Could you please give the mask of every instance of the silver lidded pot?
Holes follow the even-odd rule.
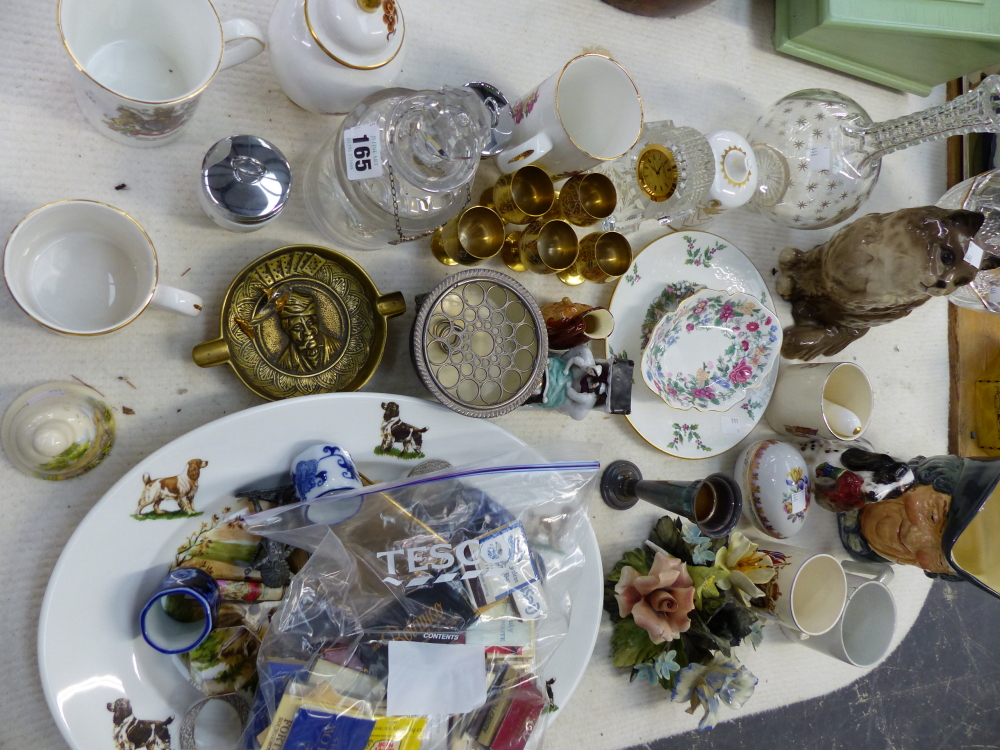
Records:
[[[211,147],[204,158],[200,174],[199,201],[206,214],[218,225],[232,232],[250,232],[258,230],[275,218],[282,210],[290,194],[291,182],[291,171],[288,161],[278,148],[262,138],[249,135],[234,135],[222,139]]]

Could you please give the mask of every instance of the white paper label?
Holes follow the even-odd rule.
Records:
[[[480,645],[452,644],[448,645],[398,641],[389,641],[388,646],[387,715],[444,715],[468,713],[482,706],[487,699],[487,685],[484,647]]]
[[[970,241],[963,260],[979,269],[981,265],[984,257],[984,249],[972,240]]]
[[[732,435],[741,435],[743,431],[742,425],[738,416],[726,415],[721,416],[721,430],[723,434]]]
[[[347,168],[348,180],[354,180],[366,179],[382,176],[382,169],[380,149],[379,129],[376,122],[345,129],[344,138],[345,156]]]
[[[809,168],[814,171],[829,170],[831,165],[830,154],[830,148],[827,146],[814,146],[809,149]]]
[[[795,514],[804,511],[807,506],[807,492],[794,492],[791,497],[791,514]]]

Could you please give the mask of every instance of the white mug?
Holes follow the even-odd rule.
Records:
[[[210,0],[58,0],[57,19],[62,40],[75,65],[74,89],[83,113],[98,132],[119,143],[135,146],[157,146],[176,139],[193,114],[201,94],[217,72],[251,59],[264,50],[264,35],[256,25],[242,18],[222,22]]]
[[[834,627],[842,614],[847,597],[847,582],[844,570],[836,558],[824,553],[813,553],[797,547],[777,543],[769,539],[760,543],[759,551],[767,553],[771,557],[776,573],[771,582],[763,585],[768,597],[768,608],[757,610],[763,617],[810,636],[821,635]]]
[[[158,267],[155,249],[147,234],[135,220],[117,208],[90,200],[68,200],[47,205],[29,214],[15,227],[6,244],[3,261],[4,278],[14,299],[24,312],[41,325],[59,333],[82,336],[104,334],[119,329],[133,320],[149,305],[188,316],[197,316],[202,308],[202,299],[196,295],[157,282]]]
[[[507,175],[528,164],[539,166],[557,180],[591,169],[604,161],[614,160],[626,154],[638,141],[643,126],[643,109],[640,95],[632,78],[619,63],[603,55],[585,54],[571,60],[561,69],[512,106],[515,125],[509,146],[495,158],[501,172]]]
[[[874,405],[874,395],[870,381],[862,368],[852,363],[834,363],[787,364],[781,368],[773,394],[765,414],[766,421],[777,433],[807,439],[817,437],[833,440],[856,440],[863,435],[871,419]]]
[[[853,575],[848,576],[849,594],[841,618],[832,629],[819,636],[808,637],[785,630],[786,635],[794,641],[858,667],[866,668],[876,665],[888,652],[895,631],[896,609],[893,597],[886,584],[893,577],[889,565],[878,565],[888,571],[871,580]],[[844,562],[845,567],[850,571],[849,563]]]

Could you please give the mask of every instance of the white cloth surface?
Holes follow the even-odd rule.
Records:
[[[234,275],[251,260],[275,248],[294,243],[324,243],[307,218],[299,186],[280,219],[253,235],[230,234],[207,220],[196,200],[197,175],[203,154],[218,138],[237,133],[257,134],[279,145],[300,175],[311,153],[339,122],[298,109],[280,92],[267,55],[217,75],[181,140],[160,149],[138,150],[110,143],[85,122],[73,98],[68,57],[57,33],[54,1],[4,0],[0,5],[0,236],[5,236],[26,213],[44,204],[66,198],[88,198],[118,205],[143,225],[158,249],[161,280],[204,296],[206,311],[195,320],[149,310],[119,333],[94,339],[59,337],[35,325],[0,291],[0,408],[36,383],[77,377],[101,391],[118,411],[118,442],[106,462],[80,480],[49,484],[23,475],[1,459],[0,579],[4,592],[0,613],[0,747],[65,748],[42,697],[35,655],[38,616],[45,585],[64,543],[90,508],[126,470],[163,444],[215,418],[259,403],[228,367],[200,370],[191,360],[192,346],[218,336],[221,298]],[[632,73],[641,91],[648,121],[668,118],[704,131],[726,128],[747,133],[761,112],[784,93],[808,87],[833,87],[859,100],[878,121],[942,102],[941,88],[929,100],[901,94],[773,52],[773,4],[767,0],[722,0],[676,20],[628,16],[596,0],[402,0],[409,54],[402,85],[421,88],[488,80],[515,99],[583,50],[608,52]],[[875,384],[877,405],[867,437],[880,449],[902,458],[945,452],[948,399],[946,301],[934,299],[904,320],[874,330],[840,356],[865,367]],[[611,666],[607,618],[585,678],[547,735],[548,748],[613,749],[693,729],[698,722],[657,687],[628,683],[627,671]],[[731,468],[740,448],[700,462],[672,458],[647,445],[622,418],[593,415],[580,423],[558,414],[522,410],[497,421],[530,443],[562,438],[603,443],[603,459],[630,458],[651,478],[692,479]],[[413,371],[407,350],[413,298],[453,272],[433,261],[426,242],[354,255],[384,292],[403,290],[411,310],[391,322],[386,357],[366,389],[429,398]],[[858,678],[864,672],[793,644],[769,626],[761,649],[739,648],[739,656],[760,679],[755,696],[739,713],[720,708],[721,718],[729,719],[825,694]],[[890,155],[865,211],[883,211],[935,202],[945,189],[945,150],[940,142]],[[774,291],[771,270],[785,245],[808,248],[830,237],[831,231],[790,231],[746,211],[733,211],[708,227],[748,253]],[[594,498],[592,515],[606,567],[642,539],[658,514],[650,505],[620,514]],[[916,620],[930,583],[915,568],[899,568],[891,585],[899,608],[896,644]],[[613,287],[589,285],[570,290],[554,278],[521,273],[518,278],[543,303],[568,295],[581,302],[607,304]],[[833,516],[817,507],[793,543],[841,554]],[[266,28],[271,2],[218,0],[222,17],[244,16]],[[637,249],[663,232],[650,230],[635,239]],[[790,323],[789,305],[778,302],[779,318]],[[748,440],[768,434],[764,424]],[[506,270],[497,258],[486,265]]]

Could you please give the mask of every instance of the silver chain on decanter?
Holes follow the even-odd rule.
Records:
[[[395,223],[398,239],[389,241],[388,245],[397,245],[406,242],[410,242],[433,235],[437,229],[433,229],[411,236],[406,236],[402,231],[399,214],[397,190],[392,167],[387,162],[386,166],[388,173],[394,213]],[[466,183],[466,200],[463,208],[471,202],[472,198],[470,183]]]

